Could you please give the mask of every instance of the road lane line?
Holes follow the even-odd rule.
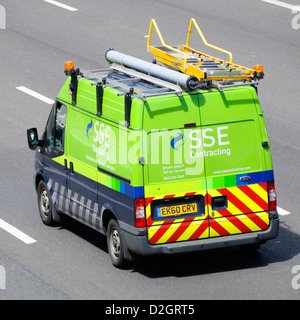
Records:
[[[6,29],[6,10],[4,6],[0,5],[0,29]]]
[[[40,100],[48,104],[53,104],[55,101],[34,91],[23,86],[20,86],[15,88],[23,92]]]
[[[276,0],[261,0],[261,1],[272,4],[278,6],[289,9],[294,11],[295,14],[297,11],[300,12],[300,7],[295,5],[288,4],[288,3]]]
[[[286,210],[279,207],[277,207],[277,211],[279,215],[286,215],[290,214],[290,212]]]
[[[5,220],[0,219],[0,228],[1,228],[17,238],[22,241],[26,244],[31,244],[37,242],[37,241],[24,233],[18,229],[4,221]]]
[[[65,9],[71,11],[77,11],[78,9],[64,4],[60,2],[53,0],[43,0],[46,2],[57,6]]]

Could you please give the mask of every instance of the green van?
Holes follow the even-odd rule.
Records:
[[[218,88],[210,82],[202,83],[194,77],[109,50],[106,57],[111,63],[107,69],[82,73],[71,63],[67,63],[65,72],[68,78],[57,97],[42,136],[39,140],[36,128],[27,129],[29,148],[36,150],[34,183],[37,192],[39,212],[45,225],[51,225],[60,221],[60,215],[65,214],[106,235],[109,254],[115,267],[122,267],[136,256],[179,253],[234,246],[257,248],[268,240],[276,237],[279,228],[271,153],[262,111],[259,102],[255,83],[236,83]],[[127,65],[116,62],[118,57],[131,60]],[[155,68],[154,72],[143,71],[143,66]]]

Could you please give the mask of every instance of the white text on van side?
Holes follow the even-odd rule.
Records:
[[[207,128],[202,130],[202,140],[200,136],[201,132],[201,131],[197,129],[195,130],[190,131],[189,136],[190,140],[192,141],[196,141],[196,145],[191,145],[190,148],[195,149],[202,147],[212,147],[216,144],[216,139],[211,135],[209,135],[209,133],[213,133],[214,129],[210,128]],[[230,143],[231,142],[223,140],[229,135],[226,133],[224,133],[224,130],[228,130],[228,126],[221,126],[223,127],[218,127],[216,128],[217,132],[217,141],[219,146],[225,145],[229,145]]]

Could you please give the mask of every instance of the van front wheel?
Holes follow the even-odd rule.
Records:
[[[39,212],[42,220],[45,225],[52,226],[55,224],[52,215],[52,209],[53,211],[51,196],[45,181],[41,180],[38,186],[37,192],[38,204]]]
[[[127,265],[126,261],[124,257],[124,253],[123,242],[121,236],[121,231],[119,225],[116,221],[117,220],[111,219],[108,225],[107,232],[107,241],[108,251],[110,255],[112,262],[113,265],[118,268],[123,268]]]

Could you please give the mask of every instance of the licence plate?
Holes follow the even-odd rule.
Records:
[[[189,203],[191,204],[186,204],[170,206],[163,207],[157,208],[157,216],[160,217],[164,217],[178,215],[190,214],[198,212],[197,203]]]

